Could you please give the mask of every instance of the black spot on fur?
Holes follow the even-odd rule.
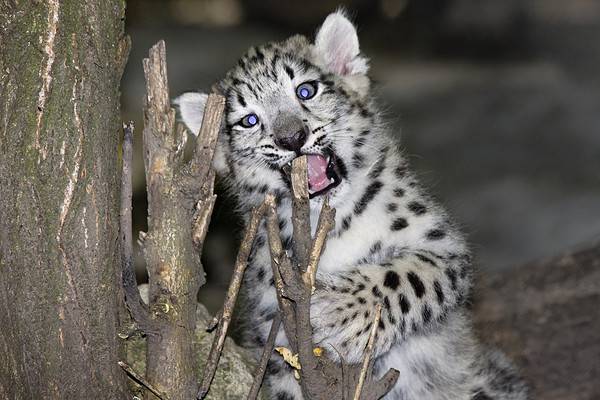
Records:
[[[394,195],[397,197],[403,197],[405,194],[405,190],[402,188],[399,187],[394,189]]]
[[[383,281],[384,286],[389,288],[393,290],[397,289],[400,283],[400,278],[398,274],[394,271],[390,270],[388,270],[385,275],[384,282]]]
[[[403,314],[407,314],[410,310],[410,303],[406,297],[405,298],[404,294],[400,294],[399,297],[399,303],[401,310]]]
[[[264,245],[266,240],[265,237],[261,236],[258,236],[256,239],[255,246],[256,248],[260,248]]]
[[[393,314],[390,311],[388,314],[388,322],[392,325],[396,325],[397,321]]]
[[[342,178],[343,179],[347,179],[348,175],[347,167],[345,163],[342,158],[337,158],[338,166],[339,171]]]
[[[438,304],[442,305],[444,301],[445,298],[443,290],[441,285],[439,281],[435,279],[434,284],[434,288],[436,295]]]
[[[372,291],[373,295],[379,298],[383,297],[382,296],[382,294],[380,290],[377,286],[373,286]]]
[[[366,142],[366,139],[363,137],[358,137],[353,141],[353,145],[355,148],[359,148],[363,146]]]
[[[239,93],[237,93],[237,98],[238,102],[242,107],[246,107],[246,102],[242,95]]]
[[[371,254],[374,254],[380,251],[382,247],[382,242],[380,241],[378,241],[374,243],[369,250],[370,255]]]
[[[418,276],[417,274],[411,271],[407,273],[407,277],[409,281],[409,282],[413,288],[415,295],[419,298],[423,297],[425,293],[425,287],[422,281]]]
[[[451,268],[447,268],[444,272],[450,281],[452,290],[457,290],[457,274],[455,270]]]
[[[431,265],[435,267],[437,267],[437,265],[433,260],[426,256],[417,253],[416,256],[421,261]]]
[[[406,165],[399,165],[394,169],[394,173],[397,178],[400,179],[404,177],[408,169]]]
[[[397,211],[398,207],[399,206],[395,203],[390,203],[388,204],[387,205],[387,210],[392,213],[396,211]]]
[[[357,300],[360,304],[366,304],[366,299],[362,297],[358,297]]]
[[[281,371],[281,367],[279,363],[278,362],[270,361],[269,361],[267,365],[267,373],[270,375],[277,375]]]
[[[388,310],[390,310],[391,307],[390,302],[388,296],[385,296],[384,299],[384,307]]]
[[[257,272],[257,278],[259,282],[261,282],[263,281],[265,276],[265,272],[264,268],[260,267]]]
[[[284,69],[288,76],[289,76],[290,80],[293,80],[295,76],[293,69],[287,65],[285,65]]]
[[[365,166],[364,163],[364,157],[360,152],[359,154],[358,152],[354,154],[352,158],[352,166],[357,169],[363,168]]]
[[[408,209],[416,215],[419,216],[425,214],[427,211],[426,207],[421,203],[416,201],[413,201],[408,204]]]
[[[483,393],[483,389],[476,389],[472,398],[472,400],[494,400],[484,392]]]
[[[352,295],[355,295],[361,291],[365,289],[365,285],[363,283],[359,283],[357,286],[357,287],[352,293]]]
[[[385,157],[381,156],[376,162],[369,173],[369,178],[373,179],[377,179],[381,174],[385,168]]]
[[[380,181],[373,181],[367,188],[362,196],[356,204],[354,208],[354,212],[357,216],[364,212],[368,205],[375,197],[380,191],[383,185]]]
[[[293,240],[291,236],[285,236],[283,239],[283,245],[286,250],[288,250],[292,248],[292,240]]]
[[[385,330],[385,325],[382,319],[380,319],[379,322],[378,329],[381,330]]]
[[[432,315],[432,311],[429,305],[425,304],[422,308],[421,312],[422,316],[422,319],[424,324],[428,323],[431,319]]]
[[[408,223],[406,219],[401,217],[396,219],[395,219],[392,224],[390,229],[393,231],[398,231],[406,228],[407,226],[408,228]]]
[[[290,394],[287,392],[281,392],[281,391],[276,394],[276,400],[295,400],[294,396]]]
[[[349,229],[350,225],[351,225],[352,217],[350,214],[342,219],[341,225],[340,234],[345,231]]]
[[[439,240],[443,239],[446,235],[445,231],[438,229],[434,229],[427,232],[427,239],[432,241]]]

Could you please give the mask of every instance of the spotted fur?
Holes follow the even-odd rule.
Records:
[[[215,158],[215,166],[239,201],[240,210],[245,213],[262,201],[266,192],[275,193],[279,204],[281,234],[286,248],[290,248],[292,232],[290,189],[281,168],[300,154],[336,154],[341,184],[329,191],[330,203],[336,210],[336,228],[330,235],[319,266],[317,290],[313,298],[311,318],[315,341],[328,350],[328,356],[356,363],[361,360],[372,323],[374,306],[381,303],[383,311],[376,338],[376,369],[380,374],[392,367],[400,370],[400,380],[386,399],[420,400],[483,399],[521,400],[526,398],[526,390],[509,364],[496,354],[484,352],[474,339],[465,303],[471,289],[471,259],[464,238],[445,213],[421,188],[383,120],[369,87],[368,61],[360,52],[355,28],[341,12],[329,15],[312,43],[300,36],[250,49],[220,82],[221,91],[226,95],[226,117]],[[266,337],[277,306],[264,225],[254,245],[244,284],[247,307],[247,345],[259,351]],[[266,380],[271,399],[302,399],[300,388],[288,367],[275,355],[269,366]],[[182,118],[192,132],[199,132],[206,94],[186,93],[176,100]],[[290,151],[278,145],[278,135],[296,126],[298,121],[309,130],[308,136],[300,151]],[[317,94],[304,102],[296,96],[296,87],[303,82],[316,82]],[[323,196],[311,199],[311,224],[314,231]],[[250,129],[239,124],[248,113],[254,113],[260,121]],[[286,345],[287,341],[282,330],[277,337],[277,345]]]

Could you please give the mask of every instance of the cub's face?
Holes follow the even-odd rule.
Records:
[[[282,42],[251,48],[219,84],[221,92],[226,96],[225,123],[219,139],[214,165],[220,174],[226,176],[242,199],[273,192],[282,197],[289,196],[289,173],[292,160],[301,155],[308,155],[309,192],[313,198],[329,192],[333,197],[342,192],[342,188],[349,185],[375,159],[376,147],[369,142],[373,140],[371,132],[377,119],[370,104],[367,60],[361,57],[355,28],[340,12],[329,15],[318,32],[314,45],[300,35]],[[197,134],[200,128],[206,95],[199,93],[186,93],[175,100],[182,120],[193,133]]]

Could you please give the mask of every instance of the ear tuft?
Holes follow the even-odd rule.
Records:
[[[207,95],[207,94],[195,92],[187,92],[173,100],[173,104],[178,110],[179,117],[191,133],[197,136],[201,127]]]
[[[347,75],[366,74],[368,70],[368,61],[365,57],[360,57],[360,51],[357,33],[355,28],[342,11],[337,11],[328,16],[318,31],[315,42],[315,47],[318,57],[327,69],[340,75]]]

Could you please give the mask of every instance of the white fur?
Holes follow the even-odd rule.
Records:
[[[204,93],[192,92],[187,92],[173,100],[173,104],[178,107],[180,118],[184,123],[192,134],[196,136],[199,134],[200,128],[202,123],[205,104],[208,96]]]

